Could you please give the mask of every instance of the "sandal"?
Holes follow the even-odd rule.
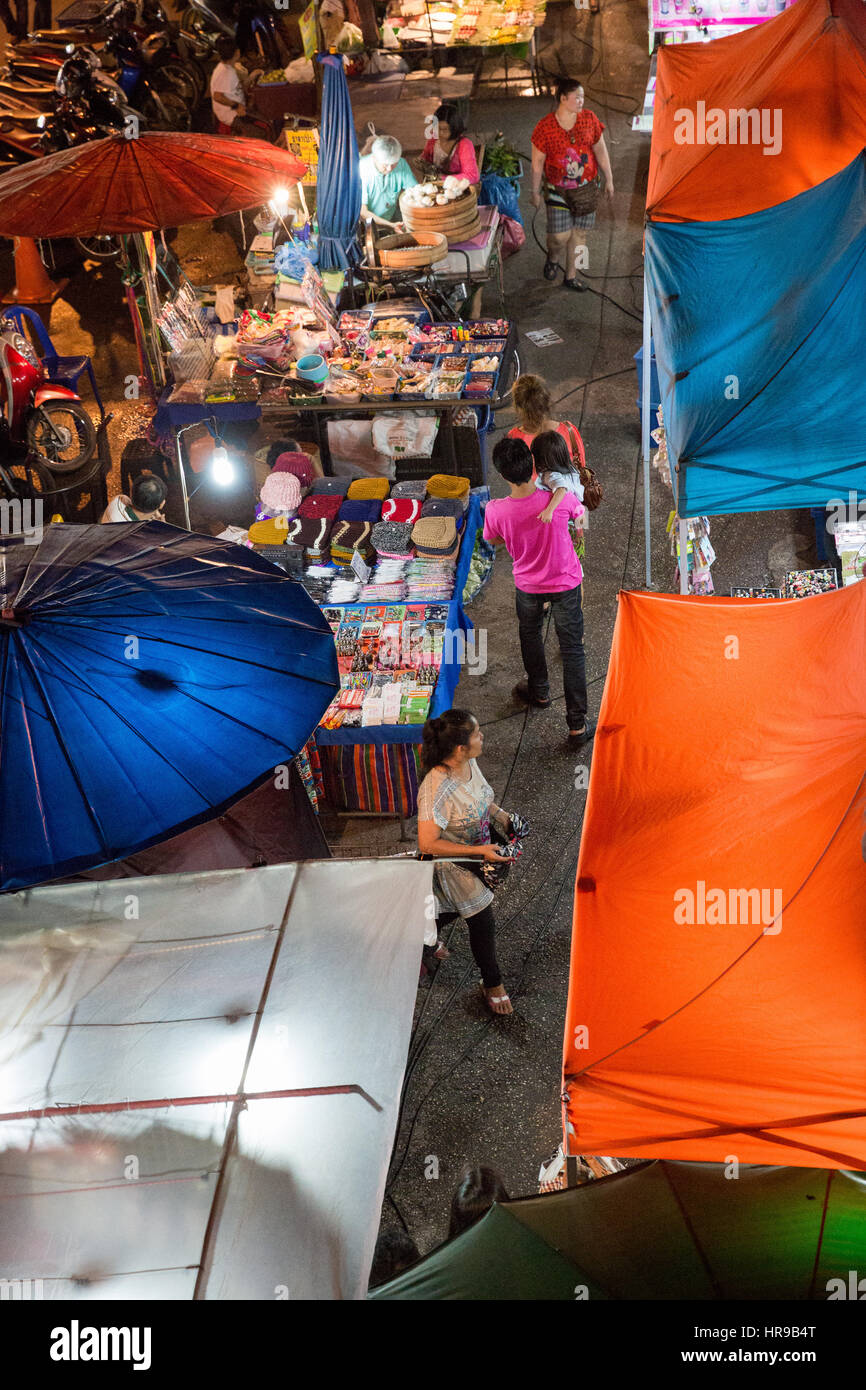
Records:
[[[496,992],[489,993],[482,983],[480,987],[486,1006],[494,1016],[507,1016],[513,1013],[513,1008],[509,997],[503,986],[492,987]],[[507,1008],[497,1008],[493,1005],[507,1005]]]
[[[563,281],[563,287],[576,292],[586,292],[587,286],[575,278],[565,278]]]
[[[552,261],[548,258],[545,263],[543,273],[545,280],[551,282],[555,280],[560,271],[560,267],[557,263]]]

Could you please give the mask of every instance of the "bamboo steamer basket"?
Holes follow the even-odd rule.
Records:
[[[444,258],[448,252],[448,241],[445,235],[438,231],[417,231],[384,237],[376,244],[380,261],[383,266],[394,268],[411,268],[434,264]]]
[[[402,196],[400,202],[402,220],[410,230],[438,231],[450,238],[478,219],[477,194],[471,188],[458,199],[444,205],[425,207],[411,203]]]

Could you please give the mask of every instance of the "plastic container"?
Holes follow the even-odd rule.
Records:
[[[324,358],[318,354],[312,354],[298,358],[297,367],[297,376],[302,380],[315,383],[322,383],[327,380],[329,373],[329,368]]]

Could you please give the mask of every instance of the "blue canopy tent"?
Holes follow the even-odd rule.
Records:
[[[268,779],[302,747],[339,687],[335,647],[328,623],[304,590],[270,562],[242,547],[152,522],[96,526],[52,525],[37,547],[8,538],[0,544],[0,891],[22,888],[121,859],[215,816]]]
[[[866,157],[862,154],[837,175],[782,204],[737,219],[689,224],[649,223],[646,236],[646,266],[664,414],[680,517],[823,506],[831,497],[847,497],[849,490],[866,492],[866,314]]]
[[[318,180],[319,265],[321,269],[347,269],[361,260],[361,252],[356,233],[361,210],[361,186],[358,149],[347,82],[341,55],[324,54],[318,57],[324,68]]]

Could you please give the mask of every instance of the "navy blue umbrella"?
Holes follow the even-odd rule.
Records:
[[[317,213],[319,228],[319,268],[324,269],[345,269],[361,261],[361,250],[356,237],[362,199],[358,149],[348,88],[342,58],[337,55],[320,55],[324,68],[317,193]]]
[[[18,889],[127,856],[219,813],[274,773],[304,745],[339,686],[335,646],[327,621],[303,589],[265,559],[242,547],[153,522],[96,526],[50,525],[38,547],[11,539],[0,542],[0,890]]]

